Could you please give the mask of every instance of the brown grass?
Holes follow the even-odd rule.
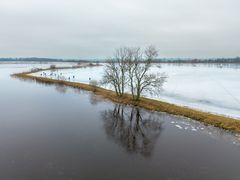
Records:
[[[132,95],[126,94],[122,97],[117,96],[114,91],[109,90],[99,87],[94,87],[90,85],[81,83],[71,82],[66,81],[40,77],[36,77],[31,75],[32,72],[22,72],[24,73],[13,74],[12,76],[17,78],[33,80],[39,82],[49,84],[55,84],[62,85],[94,92],[96,94],[101,96],[114,102],[125,104],[129,104],[145,108],[151,110],[165,112],[171,114],[187,117],[192,119],[224,129],[233,132],[240,133],[240,120],[232,118],[219,115],[212,114],[207,112],[204,112],[186,107],[176,105],[161,101],[146,98],[142,98],[137,102],[132,100]],[[44,70],[50,70],[50,68],[45,69],[39,69],[33,72],[37,72]],[[62,67],[56,69],[69,69],[72,67]]]

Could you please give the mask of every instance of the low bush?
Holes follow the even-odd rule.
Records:
[[[98,84],[99,83],[95,80],[90,80],[89,84],[92,86],[93,90],[93,92],[96,92]]]
[[[50,65],[50,69],[56,69],[56,65]]]

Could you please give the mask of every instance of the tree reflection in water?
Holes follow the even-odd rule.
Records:
[[[128,107],[121,105],[115,105],[114,110],[107,110],[102,112],[102,117],[104,121],[104,124],[107,135],[113,139],[117,143],[124,147],[128,152],[133,153],[139,153],[145,157],[151,156],[154,146],[160,134],[162,128],[161,127],[162,124],[157,117],[151,114],[152,113],[141,112],[138,107]]]
[[[65,85],[57,84],[55,86],[56,91],[57,91],[62,94],[65,94],[67,91],[67,87]]]

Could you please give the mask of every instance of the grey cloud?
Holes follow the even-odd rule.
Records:
[[[43,0],[39,1],[35,0],[1,0],[0,5],[0,57],[27,57],[31,56],[61,58],[102,58],[110,56],[114,48],[125,45],[130,46],[145,46],[149,44],[154,44],[160,51],[160,57],[230,57],[238,56],[240,51],[239,33],[240,27],[239,14],[240,1],[234,0],[203,0],[199,1],[193,0],[120,0],[64,0]]]

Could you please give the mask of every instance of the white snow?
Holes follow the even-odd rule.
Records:
[[[199,65],[195,66],[189,65],[173,65],[163,64],[161,69],[155,66],[150,71],[157,72],[165,72],[168,77],[166,82],[163,87],[163,91],[157,96],[155,95],[145,94],[145,96],[150,98],[157,99],[180,105],[186,106],[204,111],[220,114],[237,118],[240,118],[240,67],[220,67],[213,65]],[[70,81],[80,82],[85,83],[89,83],[89,79],[100,81],[102,77],[103,73],[104,66],[100,66],[98,67],[91,67],[78,69],[74,69],[58,70],[57,74],[63,73],[61,75],[67,79],[70,77]],[[36,76],[40,76],[40,73],[35,73]],[[50,72],[47,72],[47,76],[49,76]]]

